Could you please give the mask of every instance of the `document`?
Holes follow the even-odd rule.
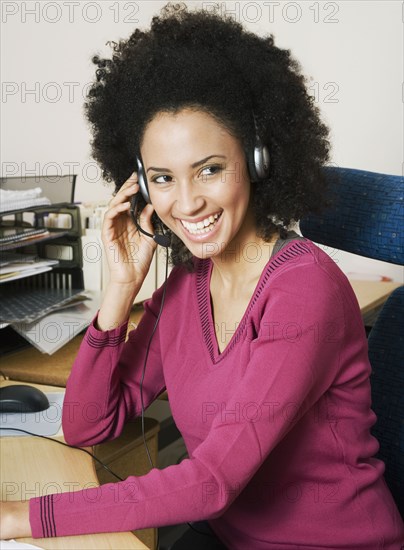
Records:
[[[29,323],[20,323],[12,324],[13,329],[33,345],[40,351],[50,355],[54,353],[76,336],[90,324],[100,306],[101,300],[101,292],[92,292],[86,291],[86,302],[70,307],[66,305],[65,309],[49,314],[36,321]]]
[[[6,265],[0,266],[0,283],[7,282],[52,270],[53,266],[58,265],[58,260],[44,260],[38,259],[33,262],[8,262]]]
[[[27,550],[31,549],[36,550],[34,549],[42,550],[42,548],[34,545],[14,540],[0,540],[0,550]]]

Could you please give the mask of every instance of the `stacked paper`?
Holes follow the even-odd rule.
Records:
[[[56,260],[45,260],[36,258],[26,261],[2,261],[0,265],[0,283],[7,282],[49,271],[60,262]]]
[[[42,191],[43,190],[39,187],[26,190],[10,190],[0,189],[0,214],[9,211],[45,205],[50,205],[51,201],[45,197],[41,197]]]

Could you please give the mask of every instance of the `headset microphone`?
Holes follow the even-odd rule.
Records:
[[[152,234],[144,230],[139,224],[137,220],[136,210],[137,204],[138,196],[137,194],[132,197],[131,203],[131,207],[130,211],[134,222],[137,228],[140,232],[148,237],[153,239],[157,244],[163,247],[168,248],[171,241],[169,236],[165,234]]]

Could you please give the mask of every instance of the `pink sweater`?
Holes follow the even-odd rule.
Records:
[[[143,389],[146,407],[166,388],[175,421],[184,438],[190,456],[179,464],[97,488],[30,499],[30,519],[34,538],[111,531],[123,531],[206,519],[225,545],[233,550],[302,549],[399,549],[404,540],[404,526],[383,479],[384,464],[373,457],[379,446],[369,430],[376,420],[370,406],[369,366],[365,333],[357,301],[347,279],[332,260],[310,241],[294,241],[269,260],[243,317],[224,352],[219,354],[212,316],[209,289],[212,262],[198,260],[194,274],[175,267],[169,278],[165,305],[149,354]],[[137,329],[131,332],[125,344],[126,325],[103,333],[91,326],[87,331],[68,382],[63,415],[63,428],[67,442],[81,446],[93,445],[120,435],[124,423],[140,414],[139,386],[146,346],[157,315],[162,294],[161,289],[154,294]]]

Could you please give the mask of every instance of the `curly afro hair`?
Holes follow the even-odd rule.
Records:
[[[158,112],[177,112],[186,107],[202,110],[215,117],[233,135],[240,140],[246,152],[253,146],[257,132],[270,153],[270,173],[266,179],[252,186],[252,198],[259,236],[268,242],[278,229],[282,235],[291,224],[309,213],[319,212],[327,203],[325,198],[326,182],[322,168],[329,158],[328,128],[321,122],[319,112],[307,90],[298,62],[291,57],[290,51],[275,47],[273,36],[261,37],[247,31],[232,18],[212,11],[188,11],[186,6],[168,4],[152,21],[149,31],[136,29],[128,39],[113,44],[113,59],[92,58],[97,67],[96,79],[89,91],[84,110],[93,132],[92,152],[101,167],[104,179],[119,188],[136,168],[135,157],[138,153],[146,126]],[[173,264],[193,265],[191,254],[179,238],[166,229],[171,237],[171,260]]]

